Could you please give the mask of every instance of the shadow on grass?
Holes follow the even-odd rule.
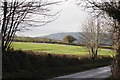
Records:
[[[103,57],[105,56],[99,57],[94,61],[87,57],[85,58],[80,59],[77,57],[69,57],[65,55],[61,56],[53,55],[50,54],[42,55],[43,53],[39,55],[34,54],[34,52],[30,52],[16,51],[10,51],[12,52],[4,53],[2,58],[3,60],[2,66],[3,74],[3,79],[8,78],[36,78],[45,79],[54,77],[62,75],[69,74],[81,71],[87,70],[93,68],[104,66],[110,65],[110,63],[112,59],[111,57]]]

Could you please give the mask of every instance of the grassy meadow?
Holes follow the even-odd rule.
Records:
[[[12,47],[16,50],[23,50],[23,51],[27,50],[31,50],[37,52],[45,52],[49,53],[62,54],[68,54],[71,55],[69,54],[76,55],[83,55],[88,54],[88,51],[86,47],[82,46],[74,46],[70,45],[56,44],[43,43],[39,43],[25,42],[13,42]],[[112,50],[108,49],[103,49],[99,48],[98,53],[100,55],[108,55],[112,56],[113,55]]]

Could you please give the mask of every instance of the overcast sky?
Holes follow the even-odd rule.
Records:
[[[81,24],[85,23],[85,20],[86,22],[88,16],[89,16],[87,12],[83,11],[82,8],[79,7],[75,5],[74,1],[70,0],[71,1],[64,2],[59,5],[53,7],[60,10],[61,10],[60,15],[55,21],[45,25],[37,28],[33,28],[29,31],[22,32],[18,32],[17,35],[22,36],[28,36],[33,37],[42,36],[46,35],[51,34],[62,32],[76,32],[80,31],[79,26],[80,28]]]

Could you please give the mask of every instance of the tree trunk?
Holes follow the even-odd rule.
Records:
[[[4,2],[4,16],[2,26],[1,32],[1,36],[2,40],[1,38],[2,42],[1,40],[2,49],[2,53],[6,52],[5,51],[4,43],[5,39],[5,35],[4,32],[6,23],[6,19],[7,9],[7,4],[6,0]]]
[[[94,47],[91,47],[91,57],[93,61],[95,58]]]
[[[113,37],[113,47],[115,54],[115,55],[112,65],[112,77],[115,78],[120,78],[120,23],[118,23],[115,19],[115,25]]]
[[[97,29],[96,39],[95,50],[95,58],[97,58],[98,48],[99,44],[98,43],[99,36],[100,28],[99,20],[98,18]]]
[[[1,42],[0,42],[0,80],[2,77],[2,46]],[[2,39],[2,38],[1,35],[2,36],[0,32],[0,40],[1,41],[3,40]]]

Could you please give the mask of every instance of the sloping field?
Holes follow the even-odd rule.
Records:
[[[39,43],[25,42],[13,42],[13,44],[12,45],[15,50],[24,50],[22,51],[26,50],[30,50],[40,52],[54,53],[59,54],[66,54],[79,55],[83,55],[88,54],[87,48],[82,46],[74,46],[70,45],[56,44],[43,43]],[[112,54],[112,50],[108,49],[100,49],[99,47],[98,54],[103,55],[111,55],[112,57],[113,52]]]

